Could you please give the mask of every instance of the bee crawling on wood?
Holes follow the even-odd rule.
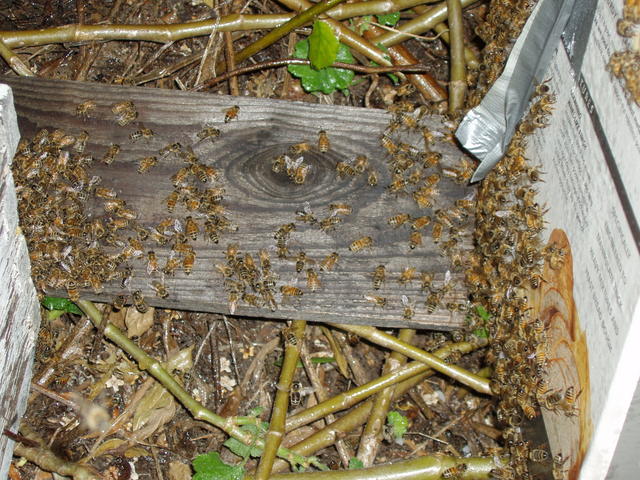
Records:
[[[142,158],[139,163],[139,165],[137,171],[140,174],[144,174],[157,164],[157,157],[155,156],[149,156]]]
[[[321,153],[326,153],[330,148],[330,141],[326,131],[321,129],[318,133],[318,148]]]
[[[383,265],[378,265],[375,269],[373,273],[373,286],[374,290],[379,290],[381,287],[382,283],[384,283],[385,279],[385,266]]]
[[[349,247],[349,250],[355,253],[360,251],[373,245],[373,239],[369,236],[364,236],[352,242]]]
[[[96,109],[97,105],[95,101],[91,100],[87,100],[77,105],[76,110],[76,116],[88,118],[92,112]]]
[[[121,126],[125,126],[132,122],[137,118],[138,114],[134,104],[130,101],[125,101],[121,102],[118,102],[113,105],[111,109],[114,114],[116,114],[116,122]]]
[[[133,142],[142,138],[147,139],[151,139],[149,138],[153,137],[154,133],[151,129],[144,127],[140,127],[139,129],[129,135],[129,137]]]
[[[154,290],[157,296],[163,299],[167,298],[169,295],[168,291],[166,288],[165,284],[158,281],[153,281],[151,284],[152,289]]]
[[[364,299],[368,301],[381,308],[384,308],[387,304],[387,300],[385,297],[368,295],[364,295]]]
[[[240,110],[240,108],[237,104],[225,110],[225,112],[224,123],[228,123],[233,120],[237,118]]]

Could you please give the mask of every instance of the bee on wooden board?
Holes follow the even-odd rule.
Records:
[[[355,253],[360,251],[366,248],[372,247],[373,243],[373,239],[369,236],[365,236],[353,241],[349,246],[349,250]]]
[[[128,297],[127,295],[119,294],[121,295],[116,295],[113,300],[112,305],[113,310],[118,311],[125,307],[126,302],[127,304]]]
[[[326,257],[320,263],[320,269],[323,271],[332,271],[335,267],[339,259],[339,255],[337,252],[333,252]]]
[[[368,301],[381,308],[385,307],[387,303],[387,299],[384,297],[372,295],[364,295],[364,299]]]
[[[169,144],[161,148],[158,152],[159,155],[164,156],[168,155],[170,153],[178,154],[181,150],[182,149],[182,145],[178,142],[174,142],[174,143]]]
[[[410,215],[406,213],[399,213],[389,218],[387,222],[390,225],[396,228],[397,228],[403,225],[410,220]]]
[[[142,138],[147,139],[149,139],[154,136],[154,132],[150,129],[145,127],[140,127],[139,129],[133,132],[129,135],[130,140],[134,141],[138,140]]]
[[[305,202],[302,209],[295,212],[297,219],[305,223],[308,223],[312,225],[316,224],[318,221],[314,214],[312,210],[309,202]]]
[[[240,108],[237,104],[225,110],[225,112],[224,123],[228,123],[233,120],[237,118],[239,114]]]
[[[205,127],[197,133],[197,138],[201,141],[208,139],[209,139],[213,142],[214,139],[219,137],[220,135],[220,130],[214,127]]]
[[[405,267],[403,271],[401,273],[398,279],[398,282],[402,285],[404,285],[413,281],[416,275],[416,268],[412,267]]]
[[[280,291],[284,297],[298,297],[303,295],[303,291],[299,288],[294,286],[288,285],[284,285],[280,287]]]
[[[357,155],[353,163],[353,167],[357,173],[363,173],[369,166],[369,161],[366,155]]]
[[[385,279],[385,266],[383,265],[378,265],[375,269],[373,273],[373,286],[374,290],[379,290],[381,287],[382,283],[384,283]]]
[[[422,235],[419,231],[415,230],[410,233],[409,244],[410,249],[414,249],[417,247],[422,245]]]
[[[331,211],[332,215],[350,215],[352,212],[352,206],[345,203],[333,203],[329,205],[329,210]]]
[[[410,301],[406,295],[402,295],[401,300],[403,307],[403,319],[407,321],[411,320],[412,319],[414,314],[414,310],[412,306]]]
[[[318,148],[321,153],[327,153],[330,148],[330,141],[327,132],[324,130],[320,130],[318,133]]]
[[[281,239],[288,238],[291,232],[295,231],[296,227],[294,223],[289,223],[280,226],[274,235],[274,239]]]
[[[75,281],[71,280],[68,280],[65,285],[69,299],[73,302],[78,302],[80,299],[80,297],[78,285]]]
[[[350,176],[355,176],[357,172],[353,166],[348,163],[343,161],[336,162],[336,172],[340,178],[344,178]]]
[[[289,150],[292,154],[299,155],[305,152],[307,152],[311,150],[311,146],[309,143],[305,142],[299,142],[301,143],[294,144],[289,147]]]
[[[299,184],[304,184],[308,175],[312,168],[313,167],[307,164],[305,165],[301,165],[294,170],[293,177],[294,183]]]
[[[307,288],[313,292],[321,288],[321,283],[318,275],[316,271],[312,268],[308,268],[306,271],[306,280]]]
[[[165,286],[164,283],[162,283],[158,281],[152,281],[151,286],[157,296],[163,299],[167,298],[169,295],[168,291]]]
[[[376,171],[372,169],[371,168],[368,175],[367,182],[369,186],[373,187],[377,186],[379,180],[378,179],[378,175]]]
[[[158,271],[158,258],[155,252],[156,251],[151,250],[147,252],[147,274],[150,275],[153,273]]]
[[[108,165],[112,164],[116,156],[117,156],[121,149],[120,145],[115,144],[111,144],[104,155],[102,159],[102,162]]]
[[[88,132],[84,131],[82,131],[76,138],[75,143],[73,147],[75,151],[79,153],[83,153],[85,149],[89,136]]]
[[[118,102],[113,105],[111,109],[114,114],[116,114],[116,122],[121,126],[125,126],[132,122],[137,118],[138,114],[134,104],[130,101],[125,101],[121,102]]]
[[[76,116],[88,118],[92,112],[96,109],[97,105],[95,101],[91,100],[86,100],[76,106]]]
[[[306,253],[304,252],[299,252],[296,258],[296,263],[295,268],[297,273],[300,273],[304,268],[306,261],[307,263]]]
[[[163,267],[162,271],[165,275],[169,275],[171,276],[175,275],[175,271],[180,267],[180,261],[179,259],[172,256],[170,256],[167,260],[164,267]]]
[[[145,173],[157,164],[157,157],[155,156],[149,156],[142,158],[139,163],[139,165],[137,171],[140,175]]]
[[[199,231],[198,225],[195,221],[192,216],[187,216],[185,219],[185,232],[188,237],[195,241],[197,238]]]

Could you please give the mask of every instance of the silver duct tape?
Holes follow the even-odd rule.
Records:
[[[469,111],[460,124],[456,132],[456,136],[463,146],[481,162],[470,181],[474,182],[480,180],[488,173],[503,156],[528,103],[535,84],[540,82],[560,41],[560,37],[572,11],[575,0],[540,0],[532,12],[512,50],[503,72],[477,107]]]

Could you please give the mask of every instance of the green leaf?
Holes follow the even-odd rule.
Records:
[[[372,15],[366,15],[362,17],[361,16],[361,21],[359,25],[358,26],[358,33],[361,35],[370,28],[370,24],[372,20]]]
[[[83,313],[76,304],[67,298],[55,297],[46,296],[41,302],[42,306],[48,310],[58,310],[63,312],[76,314],[81,316]]]
[[[337,90],[348,88],[355,75],[353,71],[344,69],[330,67],[317,70],[308,65],[288,65],[288,71],[294,76],[300,78],[303,88],[308,92],[313,92],[320,91],[326,94],[330,94]],[[307,59],[309,54],[309,42],[307,38],[298,42],[295,47],[294,56],[296,58]],[[346,63],[354,63],[354,60],[348,48],[340,43],[335,61]]]
[[[245,459],[249,457],[259,457],[262,453],[262,449],[254,446],[248,446],[233,437],[231,437],[225,441],[223,445],[225,446],[235,454]],[[268,428],[268,423],[262,422],[260,430],[256,425],[249,424],[241,426],[241,429],[251,433],[255,436],[262,437],[264,433]]]
[[[396,440],[401,439],[406,432],[409,424],[408,418],[396,411],[390,411],[387,415],[387,423],[392,429],[393,434]]]
[[[312,34],[308,37],[309,45],[309,53],[308,57],[311,62],[313,68],[319,70],[327,67],[331,65],[335,62],[337,55],[339,46],[339,42],[332,29],[325,22],[319,21],[315,21]]]
[[[476,311],[481,318],[485,321],[487,321],[490,319],[490,315],[486,310],[485,308],[480,305],[477,305],[476,307]]]
[[[488,338],[489,336],[489,330],[483,327],[481,328],[479,328],[472,331],[473,335],[474,335],[481,338]]]
[[[228,465],[222,461],[218,452],[211,452],[196,457],[192,462],[193,467],[196,473],[193,477],[193,480],[242,480],[244,473],[244,467]]]
[[[400,18],[400,12],[396,12],[394,13],[382,15],[376,15],[377,19],[378,19],[378,23],[388,26],[395,26],[398,22]]]
[[[350,458],[348,466],[349,471],[350,470],[360,469],[364,468],[364,466],[363,462],[359,459],[355,457],[351,458]]]

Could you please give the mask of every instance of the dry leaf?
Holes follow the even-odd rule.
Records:
[[[147,393],[140,402],[137,407],[132,420],[132,428],[134,437],[140,441],[151,435],[159,428],[172,419],[175,414],[176,409],[176,405],[172,395],[159,383],[153,386]]]
[[[129,338],[138,337],[147,331],[154,323],[154,316],[155,308],[150,308],[144,313],[140,313],[134,308],[129,308],[125,318],[125,322],[127,329],[127,335]]]
[[[95,451],[93,455],[94,457],[98,457],[106,453],[114,450],[118,448],[128,442],[122,439],[116,438],[112,438],[102,443]]]
[[[150,454],[144,448],[137,446],[139,447],[132,447],[128,449],[124,452],[124,456],[127,458],[136,458],[142,456],[149,456]]]
[[[170,480],[189,480],[192,478],[192,474],[190,466],[184,463],[175,461],[174,462],[170,462],[168,475]]]

